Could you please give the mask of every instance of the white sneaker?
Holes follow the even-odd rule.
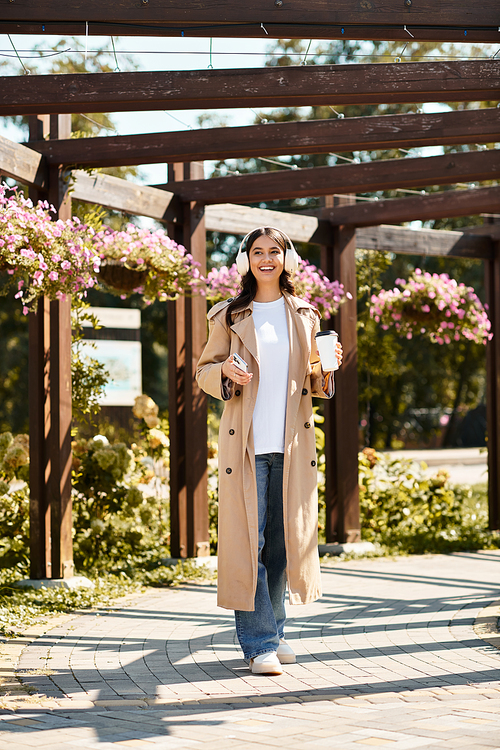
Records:
[[[279,646],[277,652],[277,656],[281,664],[291,664],[296,662],[296,656],[293,650],[284,639],[280,639]]]
[[[275,652],[267,652],[256,657],[250,660],[249,666],[250,670],[253,674],[262,674],[279,675],[284,673],[279,660]]]

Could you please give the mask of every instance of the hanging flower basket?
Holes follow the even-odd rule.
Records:
[[[107,227],[96,233],[94,239],[94,248],[101,260],[100,281],[113,290],[119,292],[127,293],[138,292],[150,304],[156,300],[174,299],[183,294],[191,294],[200,277],[199,265],[183,246],[177,244],[161,229],[152,232],[129,224],[125,231],[115,231]]]
[[[292,277],[297,296],[309,302],[319,310],[323,318],[327,319],[336,314],[341,304],[347,299],[352,299],[352,295],[348,292],[346,293],[343,286],[336,281],[330,281],[321,270],[301,259],[297,272]],[[236,263],[229,268],[225,266],[218,269],[214,268],[207,275],[200,284],[200,293],[204,295],[210,303],[214,304],[218,302],[237,295],[241,289],[241,277],[237,270]]]
[[[111,287],[115,290],[121,292],[130,293],[144,285],[147,277],[147,270],[141,271],[129,268],[119,261],[113,260],[103,260],[101,264],[98,276],[99,281],[103,282],[106,286]]]
[[[436,311],[425,312],[420,309],[417,309],[414,305],[410,308],[404,308],[401,313],[402,319],[406,321],[412,321],[425,323],[429,323],[433,321],[436,317]],[[439,317],[442,317],[441,313],[439,313]]]
[[[416,269],[408,280],[396,279],[399,288],[383,291],[371,297],[370,315],[386,330],[392,327],[400,335],[410,339],[416,334],[426,335],[432,343],[447,344],[453,340],[458,341],[462,338],[484,344],[492,338],[491,325],[485,308],[475,293],[474,289],[449,278],[447,274],[438,274],[422,273],[421,269]]]
[[[15,297],[22,302],[24,314],[36,309],[38,298],[44,296],[54,299],[60,299],[66,295],[84,296],[87,288],[94,286],[101,259],[92,246],[92,230],[76,218],[66,221],[54,221],[51,216],[56,210],[46,202],[40,202],[35,206],[16,189],[0,183],[0,268],[6,272],[10,278],[0,291],[5,295],[13,286],[17,289]]]

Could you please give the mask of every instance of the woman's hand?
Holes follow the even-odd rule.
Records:
[[[338,366],[340,367],[342,363],[343,359],[343,348],[339,341],[338,343],[337,341],[335,353],[336,355]],[[320,353],[318,349],[316,351],[318,357],[320,357]]]
[[[343,348],[340,342],[337,342],[336,347],[336,352],[335,350],[337,360],[339,367],[341,366],[343,359]]]
[[[249,383],[253,377],[253,373],[245,372],[234,364],[233,356],[232,355],[226,359],[222,366],[222,375],[232,381],[240,385],[244,385]]]

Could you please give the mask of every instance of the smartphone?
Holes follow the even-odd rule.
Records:
[[[243,371],[246,372],[248,371],[248,367],[246,362],[236,353],[233,353],[232,358],[233,356],[233,361],[234,365]]]

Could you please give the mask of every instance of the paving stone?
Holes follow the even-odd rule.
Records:
[[[17,659],[21,683],[33,686],[39,695],[27,696],[19,686],[15,695],[0,697],[1,719],[11,718],[0,723],[0,749],[23,750],[28,746],[61,750],[106,750],[119,747],[196,748],[212,749],[273,747],[349,750],[371,747],[483,750],[500,747],[500,650],[479,639],[472,626],[484,608],[500,598],[498,575],[500,552],[342,562],[323,569],[324,599],[310,605],[289,608],[287,638],[297,652],[297,664],[285,666],[282,677],[253,676],[242,659],[235,638],[232,614],[216,608],[214,586],[189,586],[149,592],[97,614],[85,613],[32,630],[31,634],[0,656],[0,674],[11,674]]]

